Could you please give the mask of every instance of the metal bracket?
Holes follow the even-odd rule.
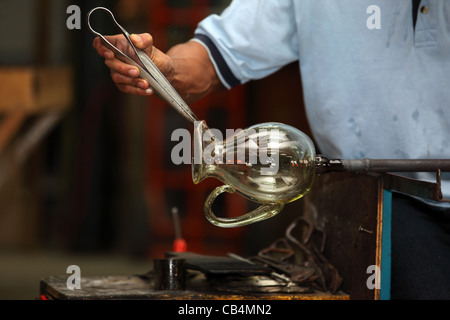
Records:
[[[416,196],[425,199],[432,200],[440,202],[450,202],[450,199],[444,198],[442,193],[441,186],[441,177],[440,175],[441,171],[439,168],[436,172],[436,182],[431,182],[414,179],[394,174],[388,173],[383,175],[383,185],[384,189],[391,191],[395,191],[413,196]]]

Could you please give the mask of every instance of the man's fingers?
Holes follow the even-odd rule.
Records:
[[[136,67],[125,63],[117,59],[107,59],[106,58],[105,63],[110,69],[123,75],[128,77],[137,78],[139,75],[139,69]]]
[[[123,62],[115,57],[114,52],[104,46],[100,38],[96,37],[93,42],[93,46],[100,56],[104,57],[106,66],[111,70],[111,78],[119,90],[125,93],[134,95],[147,96],[153,94],[153,90],[149,86],[149,84],[146,80],[139,78],[139,69],[136,67]],[[135,34],[131,35],[131,39],[137,48],[145,51],[148,55],[152,54],[153,44],[153,39],[149,33],[139,34],[140,35]],[[129,48],[129,46],[122,34],[117,36],[109,36],[105,38],[120,50],[126,53]]]
[[[99,37],[96,37],[93,42],[93,46],[96,51],[97,51],[99,55],[107,59],[114,59],[115,56],[113,52],[104,46]]]
[[[142,96],[148,96],[152,94],[153,94],[153,90],[149,88],[144,90],[130,85],[116,84],[117,88],[121,91],[127,94],[137,95]]]
[[[115,83],[119,90],[125,93],[143,96],[147,96],[152,94],[153,92],[149,86],[148,82],[146,80],[138,78],[132,78],[121,74],[112,70],[111,73],[111,77],[114,83]]]
[[[111,77],[114,83],[122,85],[128,85],[140,88],[145,90],[149,88],[149,85],[147,81],[143,79],[137,78],[128,77],[121,74],[112,70],[111,73]]]
[[[146,51],[146,54],[150,53],[153,46],[153,39],[151,35],[147,33],[142,33],[144,34],[131,34],[130,38],[135,46],[137,48]],[[147,53],[148,49],[150,49],[150,52],[148,52]]]

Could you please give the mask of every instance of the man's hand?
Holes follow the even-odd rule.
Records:
[[[151,59],[175,89],[188,104],[198,100],[210,92],[222,86],[206,49],[199,43],[191,41],[174,46],[166,54],[153,46],[153,39],[149,33],[137,34],[129,36],[136,48],[143,50]],[[150,95],[154,92],[149,88],[149,83],[145,80],[139,78],[139,69],[134,66],[127,64],[116,58],[113,52],[103,45],[99,37],[94,39],[93,45],[99,55],[105,58],[105,64],[111,69],[111,77],[118,89],[125,93],[146,96]],[[133,50],[126,39],[123,35],[105,36],[108,41],[121,51],[133,59],[137,61]]]
[[[125,93],[146,96],[150,95],[154,92],[149,88],[149,84],[146,80],[139,78],[139,69],[134,66],[127,64],[116,58],[114,53],[103,45],[99,37],[95,37],[93,46],[101,57],[105,58],[105,65],[111,69],[111,77],[118,89]],[[153,40],[150,34],[144,33],[138,35],[134,34],[130,36],[131,39],[136,48],[143,50],[147,54],[166,77],[170,79],[171,63],[172,59],[153,46]],[[133,59],[138,61],[133,50],[126,39],[123,35],[105,36],[109,42],[121,51]]]

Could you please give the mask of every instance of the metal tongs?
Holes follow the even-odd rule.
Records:
[[[174,108],[184,117],[189,121],[193,123],[199,119],[197,117],[192,111],[186,103],[172,86],[170,83],[144,51],[136,48],[130,38],[130,34],[117,22],[113,14],[109,9],[102,7],[98,7],[91,10],[87,15],[87,23],[89,28],[94,35],[99,36],[103,44],[108,48],[114,52],[116,57],[122,61],[138,68],[140,73],[140,77],[148,81],[150,86],[158,95],[162,99]],[[106,12],[114,23],[125,37],[136,55],[138,61],[136,61],[121,51],[109,42],[103,35],[92,28],[90,20],[92,13],[99,10]]]

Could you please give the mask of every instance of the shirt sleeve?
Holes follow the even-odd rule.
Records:
[[[245,83],[251,80],[263,78],[277,71],[285,65],[298,60],[298,42],[296,21],[292,3],[293,0],[279,0],[275,1],[259,0],[233,0],[229,7],[227,7],[221,15],[212,15],[203,20],[198,26],[192,40],[200,43],[207,49],[218,75],[224,86],[228,88]]]

